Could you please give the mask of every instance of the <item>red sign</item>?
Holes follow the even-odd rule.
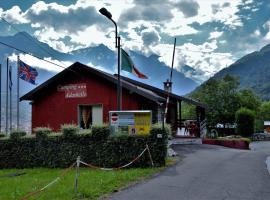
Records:
[[[111,119],[111,123],[116,123],[118,120],[118,115],[114,113],[113,115],[112,113]]]
[[[60,84],[57,88],[57,90],[61,92],[65,92],[65,98],[80,98],[87,97],[87,88],[85,83],[81,83],[77,84],[73,84],[63,85],[62,87]]]

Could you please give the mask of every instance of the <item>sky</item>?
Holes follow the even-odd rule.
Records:
[[[73,50],[104,44],[115,51],[115,28],[112,22],[98,12],[100,8],[104,7],[111,12],[113,19],[117,22],[122,46],[126,49],[138,51],[147,56],[154,53],[160,55],[159,60],[171,66],[174,38],[177,39],[174,65],[179,71],[185,63],[200,72],[200,80],[205,80],[221,69],[228,66],[243,56],[259,49],[270,42],[270,0],[63,0],[59,1],[49,0],[40,1],[34,0],[0,0],[0,16],[13,25],[20,31],[25,31],[59,51],[64,52],[69,52]],[[12,35],[17,32],[4,22],[0,21],[0,36]]]

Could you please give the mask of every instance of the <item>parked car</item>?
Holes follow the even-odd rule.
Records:
[[[254,133],[252,137],[253,140],[270,140],[270,134],[268,133]]]

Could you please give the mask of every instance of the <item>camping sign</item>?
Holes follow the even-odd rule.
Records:
[[[144,135],[149,134],[152,122],[152,115],[151,111],[111,111],[109,112],[110,128],[112,133],[115,133],[120,132],[124,134],[135,135]]]

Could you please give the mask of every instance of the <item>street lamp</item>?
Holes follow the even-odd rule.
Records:
[[[117,89],[117,110],[120,111],[121,109],[121,94],[120,77],[120,36],[118,36],[117,28],[117,24],[116,23],[112,18],[112,14],[105,8],[101,8],[99,11],[100,13],[106,17],[111,21],[112,21],[115,26],[115,37],[116,47],[118,51],[118,72]]]

